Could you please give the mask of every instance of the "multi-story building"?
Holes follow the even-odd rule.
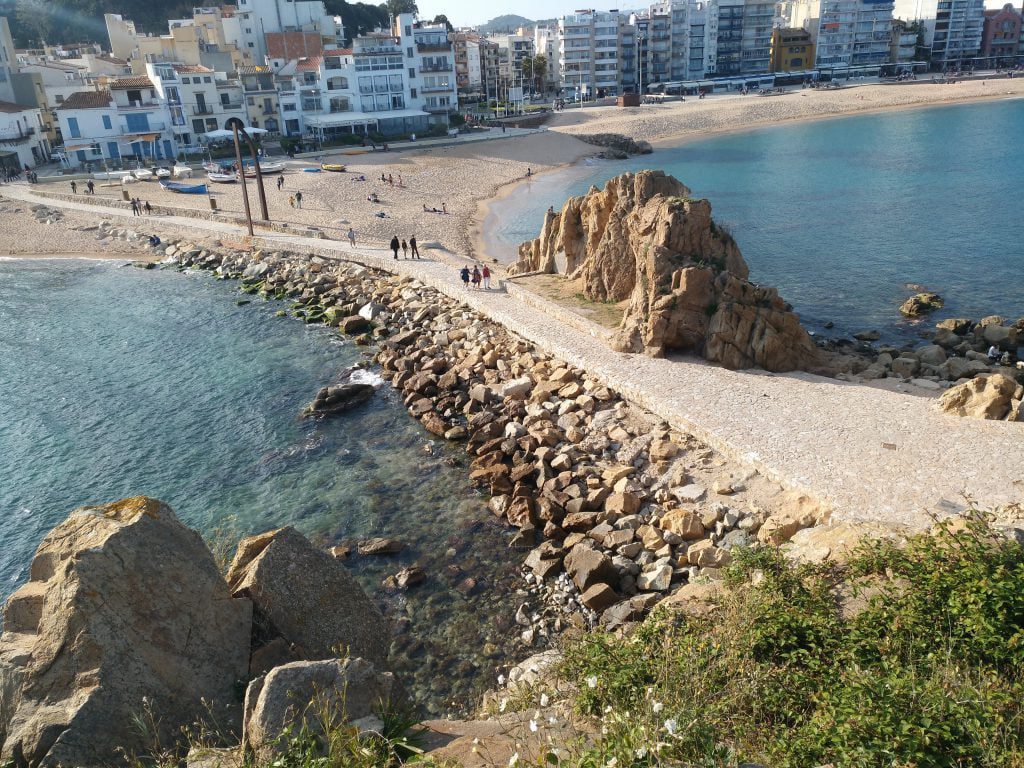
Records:
[[[775,2],[764,2],[764,0],[745,0],[743,4],[743,14],[741,38],[741,63],[740,74],[747,75],[763,74],[770,72],[771,45],[773,25],[775,14]]]
[[[501,87],[519,86],[522,78],[524,60],[534,57],[534,40],[532,36],[524,34],[491,35],[490,39],[497,44],[498,54],[498,78],[501,82]]]
[[[322,38],[324,47],[338,48],[344,43],[344,31],[340,18],[327,13],[322,0],[236,0],[234,13],[224,18],[223,25],[226,42],[236,44],[245,64],[263,64],[268,54],[266,35],[270,33],[299,32],[312,33]]]
[[[743,30],[744,0],[718,0],[718,31],[716,61],[716,73],[722,77],[739,76],[743,71]]]
[[[921,26],[918,22],[909,22],[899,19],[893,19],[889,57],[889,62],[897,64],[908,63],[919,60],[917,49]]]
[[[0,166],[12,170],[19,170],[26,166],[33,167],[50,159],[51,146],[48,136],[48,127],[44,120],[44,114],[49,118],[49,113],[40,107],[36,81],[33,76],[20,74],[16,53],[6,17],[0,17]]]
[[[987,65],[999,65],[1004,66],[1017,63],[1020,52],[1022,29],[1022,15],[1008,2],[1000,10],[989,10],[984,12],[983,33],[980,55]]]
[[[176,63],[147,63],[147,74],[154,86],[157,98],[166,104],[169,115],[169,124],[176,144],[186,147],[199,145],[205,133],[225,128],[233,117],[245,123],[247,115],[241,82],[202,66]]]
[[[981,50],[984,16],[984,0],[938,0],[935,16],[935,25],[931,51],[931,62],[933,68],[941,70],[954,70],[973,65]]]
[[[717,3],[713,0],[691,0],[689,7],[689,59],[687,65],[687,80],[699,80],[714,75],[716,70],[718,23]]]
[[[816,62],[819,67],[846,67],[884,64],[890,60],[893,0],[821,0],[818,32],[816,42]]]
[[[802,28],[776,28],[773,32],[771,58],[771,71],[778,72],[802,71],[812,68],[815,60],[813,39],[809,31]]]
[[[591,97],[617,94],[621,87],[620,68],[631,67],[635,49],[631,48],[623,51],[624,40],[630,40],[635,33],[635,28],[628,23],[628,19],[617,12],[601,12],[586,10],[561,17],[558,23],[559,60],[558,65],[561,77],[561,88],[567,92]]]
[[[418,107],[433,115],[444,116],[442,122],[447,125],[447,114],[458,107],[454,46],[448,38],[448,28],[442,23],[416,22],[414,14],[404,13],[394,19],[394,33],[405,53],[409,84],[408,100],[410,108]]]
[[[273,70],[267,65],[245,65],[238,68],[237,75],[241,82],[247,115],[246,125],[276,133],[281,130],[279,99],[274,80]]]

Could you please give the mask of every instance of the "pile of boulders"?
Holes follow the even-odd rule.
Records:
[[[598,157],[605,159],[624,159],[634,155],[651,154],[653,149],[649,142],[642,140],[636,140],[626,135],[611,133],[600,133],[596,134],[576,134],[576,138],[586,143],[604,148],[603,152],[599,153]]]
[[[37,223],[48,225],[55,224],[62,221],[64,217],[62,211],[56,208],[52,208],[41,204],[31,205],[30,210]]]

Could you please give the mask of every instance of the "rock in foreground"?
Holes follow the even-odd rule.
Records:
[[[336,414],[354,407],[370,399],[373,395],[375,390],[372,385],[363,383],[348,383],[339,385],[324,387],[319,390],[312,403],[304,409],[303,416],[323,416]]]
[[[155,716],[161,744],[172,745],[180,736],[180,729],[207,717],[206,703],[223,724],[240,723],[234,686],[246,677],[252,606],[248,599],[232,599],[213,558],[200,536],[180,523],[169,507],[154,499],[138,497],[99,507],[78,508],[43,540],[32,563],[29,582],[9,598],[4,613],[4,632],[0,641],[0,763],[18,766],[107,766],[123,760],[122,750],[141,753],[152,746],[135,725],[147,705]]]
[[[960,416],[994,420],[1024,421],[1024,407],[1021,402],[1024,397],[1024,386],[1004,375],[996,373],[981,375],[951,388],[939,398],[938,406],[942,411]]]
[[[749,271],[732,236],[713,222],[709,202],[690,198],[690,190],[674,178],[659,171],[643,171],[613,177],[601,191],[593,187],[586,195],[569,199],[560,213],[548,212],[539,238],[520,246],[520,258],[510,270],[510,275],[532,272],[563,273],[570,279],[579,280],[586,298],[600,302],[630,302],[614,345],[620,350],[660,355],[673,351],[692,352],[731,368],[759,367],[774,371],[812,368],[819,364],[818,350],[794,314],[773,288],[760,286],[747,281]]]

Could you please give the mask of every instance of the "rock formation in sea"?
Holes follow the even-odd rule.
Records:
[[[657,170],[623,174],[579,197],[570,198],[559,214],[549,210],[539,237],[520,246],[520,258],[509,270],[511,275],[535,272],[564,274],[568,279],[578,280],[587,299],[600,302],[630,302],[615,340],[617,350],[661,355],[674,351],[692,352],[731,368],[759,367],[774,371],[812,368],[820,363],[818,350],[792,310],[773,288],[756,285],[748,280],[748,268],[732,236],[713,221],[709,201],[690,197],[690,190],[674,178]]]

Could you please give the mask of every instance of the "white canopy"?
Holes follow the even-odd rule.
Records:
[[[215,140],[233,138],[234,134],[233,130],[221,129],[207,132],[203,135],[208,139]],[[246,126],[243,130],[249,134],[254,135],[267,133],[268,132],[264,129]]]

